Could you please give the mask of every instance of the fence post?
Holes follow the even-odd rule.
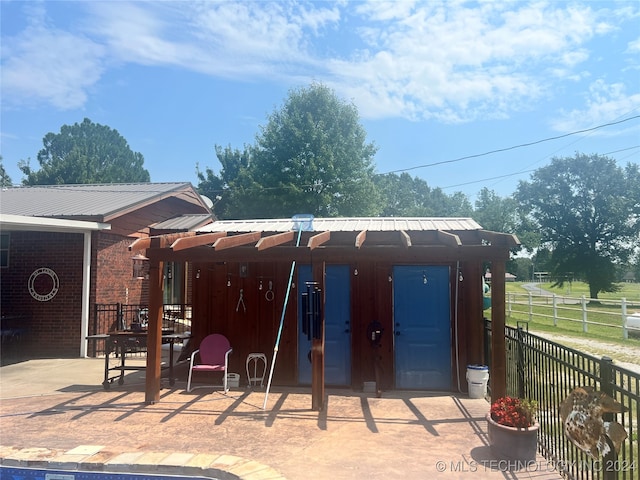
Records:
[[[518,383],[517,387],[518,389],[518,395],[521,399],[525,397],[525,375],[524,368],[525,370],[524,352],[523,341],[524,343],[523,334],[523,329],[520,325],[517,328],[517,361]]]
[[[528,296],[529,302],[529,322],[533,321],[532,320],[533,314],[533,296],[531,292],[529,292],[529,298]]]
[[[587,306],[586,299],[584,295],[582,295],[581,298],[582,312],[583,322],[583,332],[586,333],[588,332],[588,328],[587,319],[588,319],[587,314]]]
[[[124,321],[124,318],[123,307],[121,303],[117,303],[117,312],[116,316],[117,320],[117,329],[121,331],[125,330],[126,329]]]
[[[604,355],[600,361],[600,381],[601,391],[610,397],[615,399],[614,387],[615,379],[612,367],[613,363],[612,359]],[[615,468],[617,455],[613,444],[607,435],[606,440],[609,447],[609,453],[603,457],[602,465],[603,469],[603,480],[616,480],[617,476],[617,472]],[[603,421],[608,422],[615,420],[615,415],[612,413],[603,413]]]
[[[623,297],[621,300],[622,321],[622,325],[623,339],[628,339],[627,320],[627,311],[626,298]]]
[[[553,320],[554,326],[557,326],[558,319],[557,310],[557,296],[554,292],[553,297]]]

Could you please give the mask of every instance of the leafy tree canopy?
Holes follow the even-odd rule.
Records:
[[[25,185],[78,184],[105,183],[150,182],[149,172],[143,168],[144,160],[142,154],[132,151],[124,138],[115,130],[103,125],[96,124],[85,118],[81,124],[63,125],[59,134],[47,133],[43,140],[44,147],[37,155],[40,170],[32,170],[28,161],[20,161],[19,167],[26,177],[21,181]]]
[[[409,174],[405,173],[398,175],[392,173],[375,176],[375,183],[382,196],[382,205],[381,216],[471,216],[472,208],[466,196],[460,193],[450,196],[445,194],[441,189],[429,187],[426,181],[417,177],[412,178]]]
[[[3,159],[1,155],[0,156],[0,186],[4,187],[12,185],[12,181],[10,177],[7,173],[4,167],[3,163]]]
[[[244,151],[233,149],[229,146],[222,148],[216,144],[215,149],[217,157],[222,167],[218,175],[210,168],[206,167],[204,172],[197,168],[197,175],[199,180],[198,189],[199,193],[212,199],[214,203],[213,210],[217,218],[222,219],[235,217],[230,213],[236,210],[232,202],[237,196],[231,194],[230,187],[238,177],[241,171],[247,169],[249,165],[250,147],[245,146]]]
[[[640,238],[640,173],[637,165],[630,164],[624,169],[617,166],[614,160],[603,156],[576,153],[574,157],[554,158],[550,164],[535,171],[529,181],[520,182],[515,196],[524,211],[528,213],[540,230],[542,242],[551,248],[551,270],[559,285],[575,276],[584,279],[589,285],[591,298],[597,298],[599,291],[616,291],[616,265],[626,263],[631,252],[638,248]]]
[[[522,246],[514,249],[517,250],[522,248],[528,251],[532,251],[540,245],[540,235],[537,228],[526,215],[522,215],[519,208],[516,200],[511,196],[502,198],[493,191],[485,187],[479,192],[472,217],[486,230],[516,234]]]
[[[377,150],[374,144],[366,142],[366,132],[359,122],[359,115],[354,105],[343,102],[327,87],[321,84],[313,84],[309,87],[292,90],[281,108],[272,113],[256,138],[255,145],[245,147],[244,152],[216,147],[216,153],[223,167],[218,177],[209,170],[200,177],[200,193],[212,194],[202,190],[214,186],[223,188],[229,197],[224,205],[224,217],[232,218],[290,217],[297,213],[308,213],[323,217],[377,215],[380,210],[380,198],[373,180],[373,157]]]

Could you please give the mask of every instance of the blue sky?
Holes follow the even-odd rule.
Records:
[[[640,162],[640,3],[636,1],[510,1],[403,1],[241,2],[1,1],[1,152],[5,169],[16,184],[23,178],[16,163],[29,158],[34,168],[44,135],[87,118],[117,130],[144,159],[152,181],[189,181],[197,186],[196,165],[219,171],[213,145],[240,147],[252,143],[270,113],[281,106],[291,89],[321,82],[332,88],[339,97],[356,105],[369,139],[379,147],[375,160],[377,173],[405,170],[450,194],[460,190],[473,201],[481,188],[488,187],[504,197],[514,192],[518,182],[556,156],[573,156],[575,152],[607,154],[621,163]],[[481,156],[476,155],[555,137],[561,138]]]

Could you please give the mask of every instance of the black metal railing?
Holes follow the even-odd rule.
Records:
[[[96,304],[89,334],[94,335],[104,334],[115,331],[142,330],[147,327],[148,319],[148,305],[125,304],[116,303],[114,304]],[[191,304],[163,304],[162,329],[180,334],[191,330]],[[104,341],[99,340],[90,342],[89,349],[89,356],[96,356],[104,354]],[[139,353],[145,353],[145,349],[141,347]]]
[[[507,394],[535,400],[540,404],[538,418],[540,425],[538,442],[540,453],[564,476],[571,479],[630,480],[640,478],[640,442],[638,436],[640,420],[639,406],[640,400],[640,374],[616,365],[607,357],[598,358],[529,333],[522,327],[515,328],[506,326],[505,330],[506,352]],[[617,414],[607,414],[605,421],[615,420],[622,424],[628,435],[617,456],[614,452],[606,456],[595,459],[589,457],[568,440],[565,435],[559,413],[560,405],[573,389],[579,386],[590,386],[609,395],[624,406],[624,412]],[[485,338],[487,352],[490,347],[491,323],[486,321]]]

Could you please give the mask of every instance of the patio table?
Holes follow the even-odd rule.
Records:
[[[146,347],[148,335],[146,331],[117,331],[104,334],[92,335],[85,337],[90,340],[105,340],[105,356],[104,379],[102,383],[104,389],[108,391],[114,380],[118,379],[118,384],[122,385],[124,382],[125,371],[142,371],[146,370],[146,366],[133,365],[126,365],[127,354],[131,352],[134,348]],[[174,358],[174,346],[176,342],[182,342],[190,338],[190,334],[186,333],[175,333],[172,331],[163,331],[162,336],[162,344],[169,344],[169,365],[162,367],[169,369],[169,382],[172,387],[176,381],[173,374]],[[110,356],[113,353],[117,359],[119,356],[119,362],[114,366],[110,366]],[[110,376],[110,372],[117,372],[116,375]]]

